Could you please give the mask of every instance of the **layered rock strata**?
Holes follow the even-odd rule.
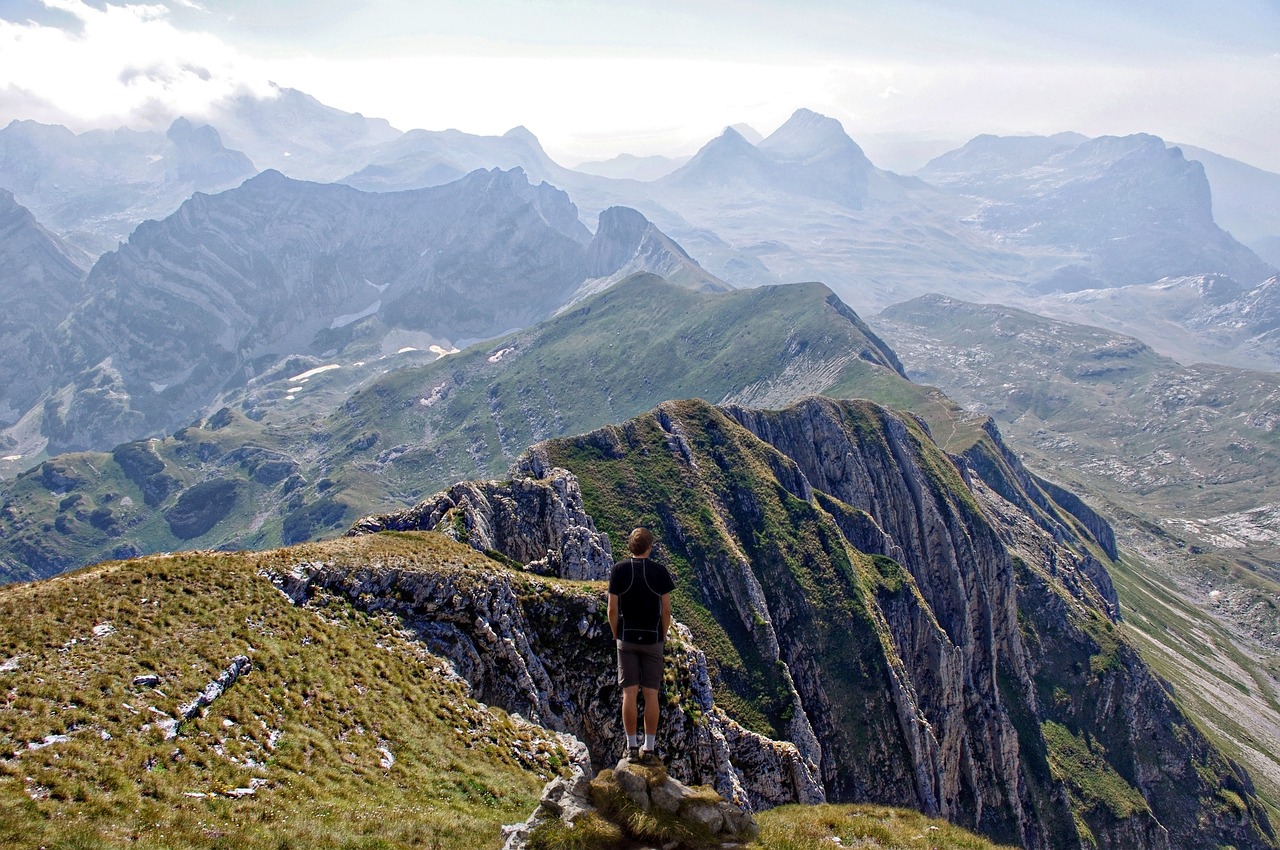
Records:
[[[298,563],[289,574],[270,577],[295,603],[304,604],[319,591],[343,596],[365,610],[395,613],[435,654],[449,660],[457,674],[468,683],[476,698],[583,741],[595,764],[608,764],[624,750],[624,735],[620,716],[621,692],[616,679],[614,645],[609,632],[602,587],[575,585],[495,566],[485,574],[447,564],[432,572],[394,564],[374,564],[355,572],[324,562]],[[678,624],[668,645],[668,678],[663,706],[661,743],[671,773],[685,782],[710,784],[736,805],[758,808],[796,801],[822,802],[824,791],[793,743],[775,741],[743,728],[714,704],[704,654],[694,646],[688,629]]]
[[[515,472],[535,475],[549,463],[573,470],[580,478],[588,509],[602,528],[624,526],[636,516],[656,525],[662,553],[678,571],[677,611],[701,608],[712,615],[690,620],[699,645],[718,648],[708,661],[716,700],[758,730],[768,729],[817,761],[828,800],[896,803],[936,813],[1000,840],[1031,847],[1102,846],[1189,846],[1225,840],[1240,846],[1268,846],[1272,830],[1243,773],[1216,753],[1185,719],[1128,646],[1112,620],[1114,595],[1100,560],[1106,551],[1084,522],[1045,493],[1005,498],[962,458],[951,458],[936,447],[922,423],[873,404],[814,398],[772,413],[676,401],[623,425],[539,446]],[[1162,727],[1189,737],[1163,751],[1144,745],[1132,730],[1145,726],[1105,693],[1143,694]],[[1221,788],[1243,803],[1236,814],[1223,810]],[[1121,789],[1124,802],[1098,797],[1103,786]],[[1199,778],[1167,763],[1174,750]],[[1020,479],[1005,457],[1007,480]],[[1039,500],[1042,518],[1024,507]]]
[[[564,470],[551,470],[544,478],[519,478],[505,482],[461,482],[423,501],[406,511],[368,517],[356,522],[348,536],[387,530],[438,530],[482,552],[495,553],[533,572],[577,580],[606,580],[613,563],[608,535],[598,532],[591,517],[583,509],[578,478]]]

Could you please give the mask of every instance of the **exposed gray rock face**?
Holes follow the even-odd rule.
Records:
[[[580,484],[575,476],[562,469],[551,469],[536,477],[517,477],[510,481],[463,482],[427,499],[407,511],[364,518],[356,523],[348,535],[394,530],[438,530],[482,552],[496,552],[532,572],[575,580],[606,580],[613,564],[608,535],[597,532],[592,518],[583,511]]]
[[[60,355],[56,329],[82,295],[83,268],[79,265],[87,260],[38,223],[30,211],[18,203],[9,191],[0,189],[0,302],[5,306],[0,313],[0,425],[10,425],[44,393],[56,379]]]
[[[1003,711],[974,712],[974,704],[1001,705],[994,669],[998,659],[1018,675],[1025,676],[1025,659],[1017,628],[1017,609],[1010,562],[998,537],[987,524],[930,485],[930,474],[904,421],[884,411],[874,413],[884,428],[885,441],[859,439],[842,404],[824,399],[808,399],[780,415],[731,406],[724,412],[785,455],[813,488],[866,515],[884,532],[875,553],[895,559],[912,574],[921,596],[904,595],[881,609],[899,659],[888,670],[893,702],[912,763],[912,775],[919,804],[926,812],[961,819],[966,797],[974,794],[978,807],[1008,811],[1022,831],[1021,803],[1004,795],[1021,786],[1017,736]],[[856,757],[852,752],[835,754],[825,761],[827,786],[841,786],[841,761]],[[818,693],[801,693],[805,704],[820,704]],[[793,637],[789,657],[803,656]],[[927,657],[930,663],[920,668],[913,662]],[[859,542],[876,544],[862,535]]]
[[[1214,217],[1221,227],[1259,254],[1262,260],[1280,268],[1280,174],[1263,170],[1207,150],[1178,143],[1186,158],[1202,163],[1212,188]]]
[[[621,692],[616,679],[615,645],[610,635],[602,589],[568,585],[501,569],[486,573],[446,564],[431,572],[390,564],[372,564],[356,573],[321,562],[299,563],[289,574],[270,576],[298,604],[320,591],[342,595],[364,609],[396,613],[437,654],[448,659],[479,700],[518,713],[547,728],[573,735],[587,745],[593,763],[608,764],[624,752],[624,734],[620,716]],[[690,633],[678,624],[667,663],[674,680],[667,688],[679,696],[676,703],[663,705],[659,739],[672,775],[691,784],[707,783],[736,805],[760,807],[795,801],[821,802],[822,790],[791,743],[774,741],[742,729],[715,706],[711,696],[704,655],[693,646]]]
[[[703,270],[693,258],[640,213],[627,207],[611,207],[600,213],[597,231],[587,257],[587,280],[573,296],[576,301],[608,288],[635,273],[646,271],[660,276],[670,282],[696,291],[719,292],[731,289],[731,285]]]
[[[664,557],[692,568],[700,599],[737,648],[753,646],[785,692],[786,734],[807,762],[815,759],[829,800],[873,800],[921,808],[1003,840],[1034,848],[1089,846],[1080,822],[1105,846],[1174,847],[1220,842],[1264,848],[1273,833],[1244,773],[1217,754],[1186,721],[1112,625],[1103,589],[1080,551],[1087,531],[1061,540],[971,472],[933,446],[921,424],[868,403],[810,399],[784,411],[714,410],[694,402],[669,403],[640,420],[541,447],[551,461],[596,474],[595,487],[628,469],[627,481],[673,481],[689,493],[648,500],[632,486],[628,510],[661,516]],[[876,555],[871,573],[856,581],[822,565],[856,540]],[[1091,778],[1105,776],[1124,792],[1125,803],[1090,796]],[[1246,801],[1237,813],[1224,813],[1214,801],[1221,786]],[[1130,711],[1153,711],[1156,720],[1137,722]],[[1169,742],[1153,748],[1135,729]],[[832,609],[833,596],[852,607]]]

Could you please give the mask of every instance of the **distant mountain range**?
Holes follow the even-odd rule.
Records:
[[[683,164],[648,158],[649,173],[630,160],[573,170],[557,165],[524,127],[499,136],[477,136],[454,130],[400,132],[381,120],[333,109],[296,90],[279,89],[274,97],[238,97],[219,107],[202,129],[182,120],[168,134],[85,133],[15,121],[0,140],[0,182],[45,225],[100,254],[144,218],[168,215],[189,193],[230,187],[258,169],[272,168],[297,179],[340,181],[370,192],[425,188],[453,181],[476,169],[515,168],[568,192],[588,225],[609,206],[629,206],[641,212],[717,276],[739,285],[821,279],[857,309],[872,310],[931,290],[979,300],[1102,286],[1139,285],[1174,276],[1227,274],[1250,287],[1276,271],[1221,228],[1269,257],[1280,228],[1272,212],[1280,177],[1202,151],[1206,171],[1153,137],[979,137],[907,178],[875,167],[837,121],[802,108],[766,139],[729,129]],[[31,174],[62,174],[56,189],[31,185]]]
[[[39,224],[28,210],[15,202],[12,193],[0,190],[0,300],[4,305],[0,318],[0,422],[14,423],[57,381],[60,347],[56,329],[83,296],[84,263],[88,261]]]
[[[1202,165],[1184,158],[1181,151],[1150,135],[1083,139],[1070,133],[1052,137],[1002,138],[979,136],[957,151],[938,157],[917,173],[923,180],[988,200],[974,223],[1010,242],[1066,249],[1080,253],[1080,261],[1062,266],[1034,285],[1043,290],[1074,290],[1150,282],[1159,278],[1202,273],[1211,269],[1250,283],[1260,282],[1274,270],[1214,223],[1209,184]]]
[[[207,124],[198,125],[179,117],[164,134],[121,129],[113,131],[95,130],[76,135],[63,127],[16,120],[0,131],[0,187],[11,192],[42,224],[55,230],[66,240],[96,257],[122,242],[142,220],[167,216],[195,192],[216,192],[236,186],[258,170],[245,154],[225,147],[218,132]]]
[[[1186,363],[1208,361],[1250,369],[1280,371],[1280,277],[1274,276],[1259,284],[1248,287],[1225,275],[1201,275],[1166,279],[1154,283],[1058,294],[1029,302],[1037,312],[1100,325],[1147,340],[1158,351]]]
[[[100,258],[83,282],[47,234],[35,258],[52,264],[44,284],[67,291],[38,301],[44,316],[30,319],[31,330],[43,343],[39,372],[26,369],[20,395],[6,399],[14,422],[40,400],[41,431],[51,452],[77,448],[105,448],[140,436],[171,431],[197,418],[218,397],[297,354],[354,360],[409,347],[445,351],[535,323],[581,297],[639,270],[660,272],[677,283],[704,290],[728,289],[634,210],[606,209],[594,238],[565,194],[545,184],[531,185],[522,172],[479,171],[445,186],[397,193],[365,193],[344,185],[304,183],[270,170],[219,196],[195,195],[168,219],[141,224],[126,244]],[[33,242],[41,232],[13,207]],[[32,375],[44,375],[46,396],[32,382]],[[30,439],[30,426],[12,440]]]
[[[755,800],[869,799],[915,805],[1029,847],[1275,845],[1265,810],[1280,789],[1273,671],[1238,647],[1273,646],[1277,568],[1274,490],[1276,376],[1221,366],[1179,367],[1136,340],[975,301],[1002,298],[1142,325],[1145,334],[1192,329],[1217,357],[1271,356],[1280,328],[1276,270],[1220,226],[1214,212],[1255,223],[1248,239],[1266,248],[1270,223],[1238,187],[1215,200],[1211,174],[1252,177],[1229,162],[1204,167],[1153,136],[976,139],[907,177],[877,168],[836,120],[802,109],[768,137],[731,127],[684,163],[647,162],[655,177],[601,176],[560,167],[523,127],[497,137],[398,129],[282,88],[275,97],[231,99],[203,125],[180,119],[165,133],[83,133],[16,121],[0,137],[0,277],[7,304],[0,350],[0,580],[38,579],[94,561],[185,549],[259,549],[335,536],[376,511],[394,531],[423,520],[505,564],[551,573],[525,603],[582,638],[592,623],[561,591],[550,550],[540,566],[490,533],[533,490],[550,500],[518,522],[540,539],[560,538],[570,502],[598,561],[609,557],[585,510],[617,529],[644,515],[676,559],[704,712],[723,702],[714,735],[690,714],[686,731],[710,748],[680,768],[712,772]],[[472,647],[454,660],[504,707],[594,735],[573,707],[581,693],[524,686],[525,676],[474,678],[491,654]],[[321,561],[270,573],[278,588],[391,614],[421,615],[419,594],[369,594]],[[1230,754],[1260,773],[1260,792],[1200,734],[1131,649],[1139,640]],[[940,384],[970,408],[908,378],[908,367],[850,306],[879,306],[937,290],[880,314],[913,374]],[[470,614],[422,641],[449,656],[482,621]],[[1198,606],[1195,582],[1221,582],[1228,635]],[[730,766],[730,746],[768,760],[771,772]],[[1142,563],[1186,558],[1196,569],[1165,574]],[[573,636],[540,655],[558,665]],[[1222,711],[1224,688],[1240,715]]]

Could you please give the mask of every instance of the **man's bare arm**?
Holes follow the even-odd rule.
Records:
[[[615,640],[618,640],[619,599],[618,594],[608,594],[608,617],[610,626]]]
[[[671,623],[671,602],[670,593],[661,595],[661,637],[665,642]]]

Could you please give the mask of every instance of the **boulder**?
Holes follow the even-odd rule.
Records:
[[[624,758],[613,767],[601,771],[589,783],[579,770],[571,777],[558,777],[546,785],[539,807],[526,823],[507,828],[508,838],[503,850],[523,850],[530,847],[554,847],[561,843],[579,846],[588,833],[592,838],[591,844],[601,850],[659,846],[667,849],[738,847],[758,837],[758,829],[751,814],[729,802],[709,786],[689,786],[669,776],[666,767],[633,764]]]

